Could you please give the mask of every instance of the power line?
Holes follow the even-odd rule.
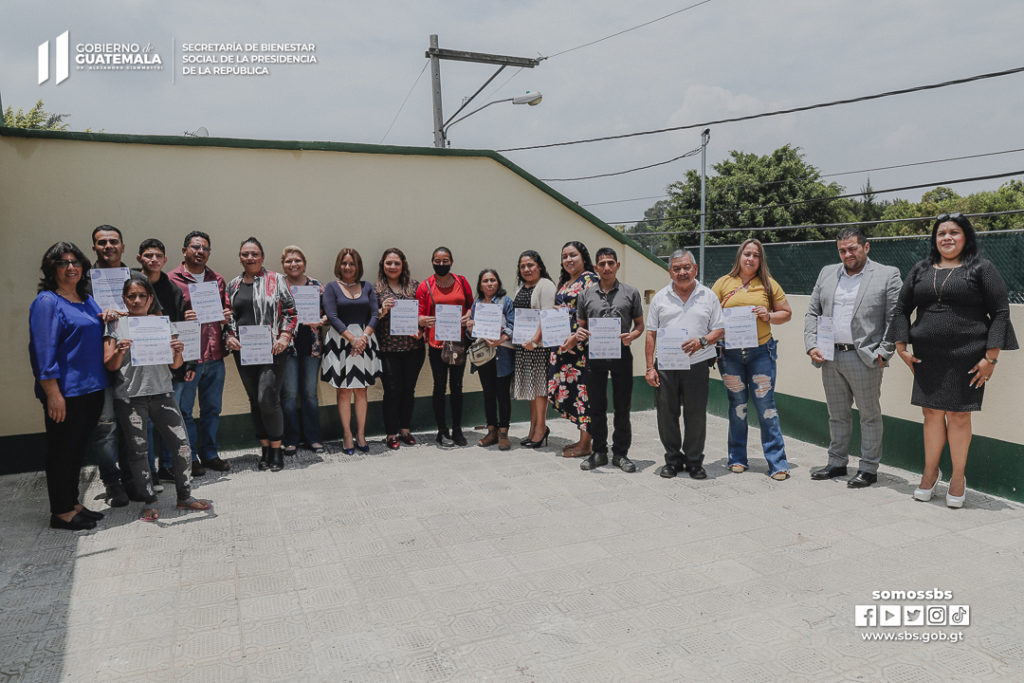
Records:
[[[702,148],[698,147],[680,155],[667,160],[625,170],[587,176],[571,178],[542,178],[541,181],[546,182],[563,182],[583,180],[615,176],[622,175],[663,165],[668,164],[681,159],[693,156],[700,152]]]
[[[621,203],[644,200],[657,199],[662,199],[671,195],[663,195],[648,196],[625,199],[612,200],[601,202],[597,202],[582,204],[580,205],[585,207]]]
[[[381,138],[380,143],[384,142],[404,108],[408,100],[430,62],[428,60],[421,69],[418,75],[414,81],[408,92],[382,138]]]
[[[591,46],[626,33],[655,23],[711,2],[713,0],[704,0],[662,16],[617,32],[607,36],[570,48],[555,53],[541,59],[548,59],[562,55],[582,48]]]
[[[752,120],[867,101],[922,91],[936,89],[1015,74],[1024,71],[1024,66],[1001,71],[982,74],[930,84],[917,86],[868,95],[755,114],[658,129],[569,141],[500,149],[495,151],[508,152],[540,149],[643,136],[729,123]]]

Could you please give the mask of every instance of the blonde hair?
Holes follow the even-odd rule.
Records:
[[[757,277],[761,280],[768,303],[768,308],[770,312],[775,310],[774,294],[771,282],[772,280],[763,244],[758,239],[750,238],[741,243],[736,253],[734,263],[732,268],[728,275],[731,277],[736,277],[740,276],[741,264],[741,257],[743,252],[746,247],[753,244],[758,248],[759,254],[759,267]]]
[[[282,252],[281,256],[281,260],[282,266],[286,258],[289,253],[297,253],[301,257],[304,262],[308,263],[308,260],[302,249],[298,246],[294,245],[285,246]]]

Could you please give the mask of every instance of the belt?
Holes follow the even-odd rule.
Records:
[[[857,347],[853,344],[843,343],[835,343],[835,349],[839,351],[855,351]]]

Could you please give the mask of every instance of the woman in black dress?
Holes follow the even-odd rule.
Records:
[[[949,444],[952,468],[946,500],[948,507],[962,508],[966,493],[965,468],[971,436],[971,412],[980,410],[986,383],[991,379],[1001,349],[1011,350],[1019,348],[1010,321],[1006,284],[993,264],[979,256],[975,232],[969,220],[960,214],[942,214],[932,228],[930,256],[915,265],[907,276],[887,335],[888,340],[896,342],[897,352],[914,374],[911,404],[923,407],[925,466],[920,484],[913,494],[916,500],[929,501],[940,478],[939,461],[944,445]],[[911,325],[910,317],[916,308],[917,316]],[[913,347],[913,353],[907,347],[908,341]]]

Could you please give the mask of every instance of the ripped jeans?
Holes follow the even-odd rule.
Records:
[[[156,501],[148,458],[149,449],[148,438],[148,428],[151,421],[172,454],[177,500],[184,501],[191,497],[190,463],[191,459],[191,449],[182,415],[173,393],[162,394],[114,400],[114,408],[129,454],[129,465],[135,485],[145,494],[147,504]]]
[[[777,342],[772,339],[756,348],[725,349],[719,363],[722,379],[725,386],[729,404],[728,465],[738,464],[747,467],[747,411],[748,401],[752,399],[760,426],[761,441],[764,454],[769,466],[769,475],[779,471],[788,471],[784,441],[774,397],[776,374]]]

